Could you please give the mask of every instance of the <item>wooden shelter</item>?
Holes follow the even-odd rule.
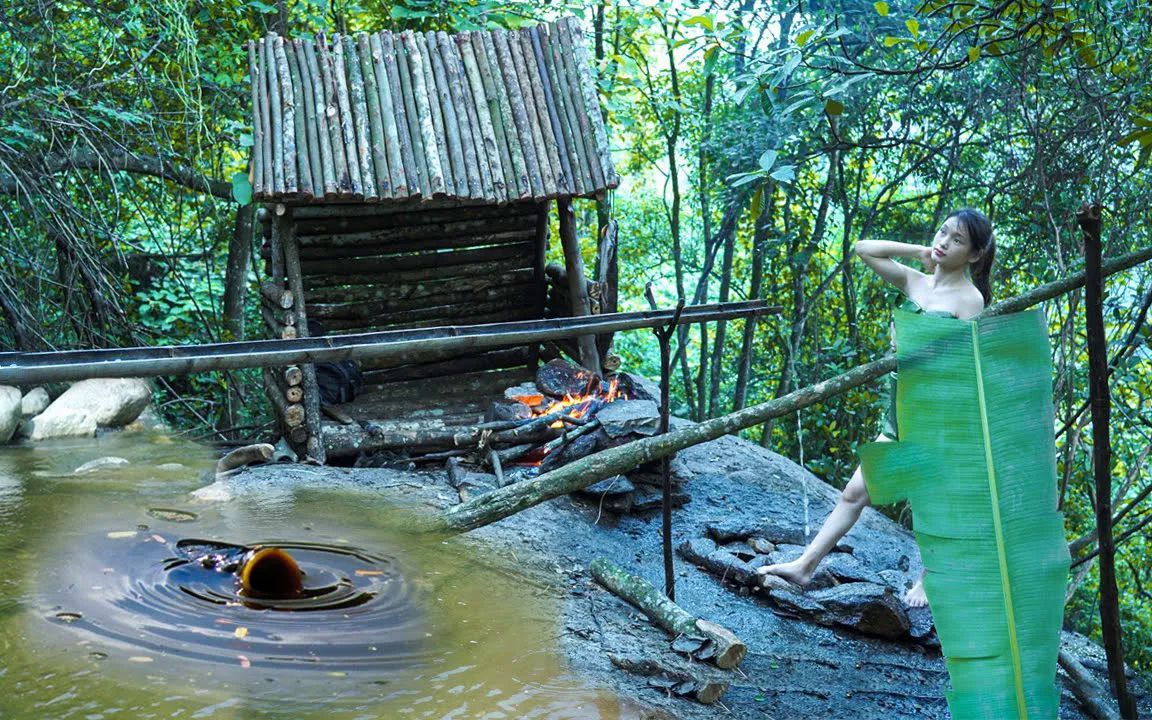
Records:
[[[615,310],[614,237],[599,282],[586,281],[570,199],[594,196],[617,185],[583,33],[572,17],[553,23],[515,31],[364,33],[351,37],[288,39],[272,35],[249,43],[254,124],[251,177],[255,200],[264,204],[266,280],[261,287],[262,314],[272,337],[306,337],[321,324],[330,333],[486,323],[592,313],[590,295],[603,297],[603,312]],[[363,366],[366,386],[359,398],[327,414],[398,432],[433,419],[445,429],[478,421],[493,393],[527,376],[538,364],[541,348],[535,344],[404,365]],[[340,428],[325,428],[313,365],[265,372],[265,388],[292,443],[315,459],[352,452]],[[566,266],[545,272],[550,208],[555,200]],[[599,373],[604,357],[592,336],[580,338],[571,352],[580,363]],[[564,285],[549,293],[549,278]]]

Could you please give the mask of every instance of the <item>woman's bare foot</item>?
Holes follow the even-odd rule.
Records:
[[[924,590],[922,576],[915,583],[906,593],[904,599],[905,603],[910,607],[916,608],[927,606],[928,602]]]
[[[806,586],[810,581],[815,568],[808,567],[801,557],[789,562],[764,566],[757,568],[757,573],[762,576],[771,574],[778,576],[801,587]]]

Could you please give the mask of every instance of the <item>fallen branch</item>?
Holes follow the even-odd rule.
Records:
[[[694,674],[650,658],[609,654],[608,658],[615,666],[628,672],[646,677],[664,676],[670,681],[665,685],[659,685],[674,695],[691,697],[706,706],[717,702],[730,685],[726,682],[700,677]]]
[[[1109,703],[1111,699],[1107,691],[1098,685],[1095,680],[1076,658],[1071,655],[1068,651],[1061,649],[1058,657],[1060,666],[1064,669],[1071,681],[1071,688],[1073,693],[1087,712],[1097,720],[1119,720],[1119,716]]]
[[[242,467],[257,463],[267,462],[271,460],[275,449],[271,444],[259,443],[238,448],[231,451],[218,460],[215,470],[217,476]]]
[[[594,579],[610,591],[640,609],[662,628],[676,636],[701,636],[709,640],[696,654],[697,659],[709,659],[722,669],[730,669],[739,665],[747,653],[747,646],[727,629],[705,620],[696,618],[669,599],[643,578],[628,573],[604,558],[598,558],[589,566]]]

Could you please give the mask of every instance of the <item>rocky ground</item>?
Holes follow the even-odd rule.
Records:
[[[741,718],[947,718],[947,676],[927,609],[908,614],[899,599],[920,568],[912,535],[870,508],[828,561],[814,588],[804,593],[782,586],[770,591],[753,590],[741,581],[746,568],[798,554],[807,527],[813,533],[836,500],[837,492],[786,458],[730,436],[680,452],[673,463],[681,504],[674,512],[674,543],[711,557],[713,566],[730,569],[724,580],[677,555],[676,601],[693,613],[723,625],[747,643],[749,654],[737,671],[721,671],[701,663],[691,663],[670,646],[670,638],[633,607],[604,590],[591,579],[587,566],[597,557],[605,557],[661,587],[663,583],[658,493],[643,482],[655,477],[636,474],[630,487],[619,481],[608,495],[559,498],[462,537],[461,542],[485,544],[496,555],[515,557],[517,568],[543,578],[564,601],[562,645],[573,671],[638,703],[645,718],[711,718],[729,715]],[[326,469],[319,481],[316,468],[264,466],[251,468],[202,494],[218,498],[267,484],[351,484],[416,501],[425,509],[449,506],[460,498],[443,472],[413,474],[379,469]],[[663,665],[726,681],[730,686],[718,705],[706,706],[674,695],[668,676],[641,676],[614,667],[611,658],[649,658]],[[1106,686],[1102,650],[1068,632],[1064,644]],[[1060,718],[1086,718],[1061,671],[1063,695]],[[1152,699],[1138,679],[1133,685],[1143,714],[1152,713]],[[482,492],[491,477],[476,474],[465,492]]]

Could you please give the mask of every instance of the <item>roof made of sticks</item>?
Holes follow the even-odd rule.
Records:
[[[593,195],[620,182],[611,162],[595,84],[581,28],[572,17],[524,29],[457,33],[404,31],[304,39],[286,39],[273,34],[249,43],[254,121],[251,177],[255,199],[307,202],[354,200],[369,202],[445,197],[502,203],[516,200]]]

